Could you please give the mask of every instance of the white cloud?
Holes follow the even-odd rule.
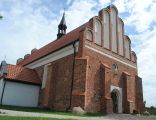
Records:
[[[66,12],[67,24],[69,27],[68,26],[68,31],[70,31],[70,30],[79,26],[88,21],[89,21],[90,18],[96,15],[97,15],[97,11],[93,11],[92,9],[95,5],[96,6],[97,3],[95,1],[91,0],[76,0],[75,2],[74,0],[71,6],[70,5],[67,11]]]
[[[156,71],[156,67],[154,66],[156,61],[155,44],[156,46],[156,25],[154,29],[154,31],[153,29],[150,33],[149,32],[150,36],[149,35],[145,33],[144,35],[144,33],[137,39],[142,39],[143,41],[143,43],[138,54],[138,58],[139,68],[140,74],[143,78],[147,78],[145,80],[148,80],[146,81],[144,82],[149,82],[148,79],[151,79],[151,76],[154,80],[156,78],[156,74],[155,73],[150,71],[150,70],[155,71]],[[146,37],[147,36],[149,37]],[[146,38],[148,39],[145,39]],[[156,85],[156,82],[155,83]]]
[[[155,75],[156,69],[155,65],[156,59],[156,52],[155,54],[156,47],[155,49],[156,43],[156,25],[152,30],[148,30],[143,32],[144,33],[137,34],[133,36],[132,37],[132,42],[136,43],[134,48],[137,53],[138,61],[138,65],[139,77],[140,75],[143,79],[143,82],[144,98],[147,102],[147,106],[152,106],[152,105],[156,106],[156,102],[154,101],[156,98],[156,96],[153,95],[156,94],[156,88],[155,90],[156,82],[156,73]],[[150,98],[153,97],[153,99]]]
[[[127,25],[132,26],[132,25],[135,26],[135,27],[137,31],[137,32],[141,32],[145,31],[149,29],[151,23],[156,20],[155,17],[154,13],[155,13],[152,9],[155,7],[156,3],[156,2],[153,2],[156,0],[148,0],[148,3],[147,0],[130,0],[125,4],[125,8],[128,8],[129,14],[130,14],[126,19],[126,21],[125,19]],[[128,9],[124,9],[126,10]]]
[[[8,6],[8,10],[3,10],[2,8],[2,11],[4,18],[1,22],[0,27],[3,29],[0,29],[0,37],[2,38],[3,42],[0,43],[4,44],[0,46],[1,50],[0,58],[3,59],[5,55],[7,56],[7,60],[11,62],[11,63],[15,63],[17,58],[22,57],[27,53],[30,53],[31,49],[35,47],[39,48],[40,47],[46,44],[55,38],[56,38],[56,35],[57,31],[52,27],[57,27],[57,19],[53,20],[49,20],[45,18],[45,16],[41,13],[44,11],[48,12],[48,8],[45,6],[39,6],[38,8],[34,9],[33,5],[37,5],[38,2],[39,4],[39,0],[31,0],[23,2],[14,0],[10,3],[9,0],[6,4],[12,4]],[[5,2],[1,1],[3,2],[0,5],[1,6]]]
[[[99,0],[98,3],[99,1],[99,6],[103,8],[106,7],[111,4],[111,1],[109,0]]]
[[[72,0],[67,0],[67,5],[69,5],[70,4]]]
[[[126,0],[117,0],[112,4],[115,4],[117,7],[119,12],[122,13],[126,11],[126,2],[127,4]]]

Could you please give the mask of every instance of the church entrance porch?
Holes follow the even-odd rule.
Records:
[[[112,86],[111,84],[111,92],[112,106],[112,112],[115,113],[122,113],[123,112],[122,109],[122,88],[116,86]]]

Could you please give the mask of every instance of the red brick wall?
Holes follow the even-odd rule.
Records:
[[[143,94],[142,83],[142,79],[140,77],[136,76],[135,80],[136,84],[136,109],[137,107],[136,111],[137,109],[139,113],[140,113],[144,112],[145,108],[145,106],[143,102]]]
[[[73,59],[73,55],[72,55],[65,57],[55,61],[51,63],[52,69],[52,70],[51,74],[48,75],[51,75],[50,90],[50,98],[49,105],[50,103],[50,108],[56,110],[65,111],[67,107],[68,109],[70,96],[71,85],[72,75]]]
[[[72,107],[76,106],[80,106],[88,112],[108,112],[108,113],[112,112],[112,106],[111,93],[110,89],[111,85],[116,86],[123,88],[123,109],[125,113],[133,112],[133,109],[137,109],[136,105],[136,100],[140,101],[136,97],[136,88],[138,85],[135,80],[135,76],[137,75],[137,69],[128,66],[112,59],[106,57],[87,48],[83,48],[83,56],[79,54],[75,60],[74,71],[74,76],[72,96]],[[65,111],[69,106],[72,77],[73,67],[73,55],[69,55],[69,56],[62,58],[51,63],[48,68],[48,75],[47,79],[46,88],[41,90],[40,98],[40,102],[41,106],[45,106],[55,110]],[[114,63],[118,65],[118,72],[113,72],[111,68]],[[36,69],[39,75],[42,77],[43,71],[43,67],[41,67]],[[126,72],[126,79],[122,77]]]
[[[73,60],[73,55],[69,55],[69,56],[62,58],[53,62],[49,65],[48,66],[48,73],[47,77],[46,84],[45,88],[44,88],[40,90],[39,103],[40,106],[43,107],[49,108],[55,110],[65,111],[68,106],[69,106],[70,92],[72,76]],[[36,71],[40,74],[38,75],[43,77],[43,69],[44,67],[42,66],[38,68],[36,68]],[[42,72],[40,72],[41,70]]]
[[[85,58],[76,58],[75,63],[74,77],[73,90],[72,105],[72,107],[82,106],[80,107],[84,108],[85,100],[85,91],[86,81],[87,61],[89,59]]]
[[[74,57],[73,55],[69,55],[69,56],[62,58],[51,63],[48,67],[48,75],[47,79],[46,86],[45,88],[41,90],[40,99],[40,103],[42,107],[47,107],[54,110],[60,111],[64,111],[69,107],[70,99],[71,84],[72,80],[73,68],[73,61]],[[87,59],[83,58],[76,58],[74,68],[75,68],[74,73],[73,89],[72,94],[72,107],[76,106],[80,106],[83,108],[84,108],[85,98],[85,91],[86,73]]]
[[[35,68],[36,71],[40,79],[42,80],[43,76],[44,68],[44,66],[40,66],[42,67]]]
[[[92,112],[97,112],[102,110],[101,106],[100,108],[100,103],[99,101],[103,98],[103,94],[101,92],[103,88],[102,87],[104,87],[104,88],[105,90],[110,91],[109,87],[106,89],[105,88],[107,86],[103,86],[101,87],[101,82],[103,85],[103,81],[101,81],[101,67],[100,69],[101,64],[104,64],[110,67],[110,73],[107,74],[109,74],[110,77],[107,77],[105,80],[111,81],[111,85],[121,87],[119,88],[123,88],[125,86],[123,83],[122,76],[123,72],[126,72],[130,74],[130,76],[128,77],[126,89],[127,89],[127,101],[133,101],[134,107],[133,109],[135,109],[135,77],[137,74],[137,69],[133,68],[114,60],[106,57],[87,48],[85,48],[85,55],[88,56],[88,70],[87,74],[88,74],[87,78],[87,82],[88,86],[86,91],[87,91],[86,97],[87,101],[86,106],[86,110]],[[111,69],[113,63],[114,64],[114,63],[118,65],[118,70],[115,74]],[[103,74],[106,78],[107,75],[106,76],[107,73]],[[110,94],[110,92],[106,92],[109,94]],[[109,90],[107,90],[108,88]],[[108,97],[110,97],[109,95]]]

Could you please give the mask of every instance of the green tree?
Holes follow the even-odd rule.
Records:
[[[4,18],[2,17],[4,16],[0,15],[0,19]]]
[[[150,109],[152,109],[152,110],[156,108],[153,106],[151,106]]]

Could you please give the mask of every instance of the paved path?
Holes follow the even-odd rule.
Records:
[[[156,116],[137,116],[126,114],[110,114],[106,116],[98,117],[87,117],[71,116],[64,115],[50,114],[39,113],[29,112],[24,112],[18,111],[6,110],[0,109],[0,110],[2,113],[4,112],[7,114],[0,114],[1,115],[16,116],[20,116],[35,117],[39,117],[54,118],[63,118],[70,119],[85,120],[156,120]]]

